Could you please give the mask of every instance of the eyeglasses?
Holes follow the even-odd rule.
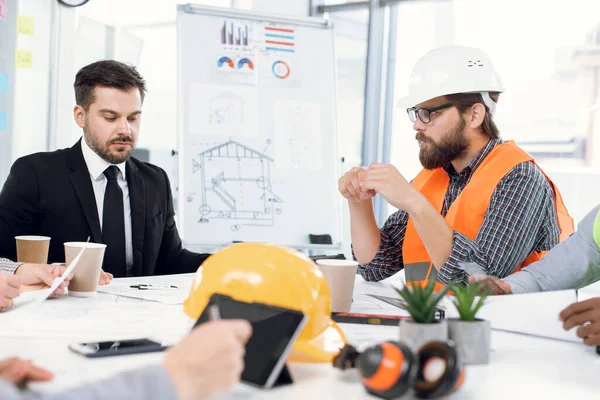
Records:
[[[417,116],[423,123],[427,123],[431,122],[431,114],[437,111],[448,108],[454,105],[450,103],[447,103],[440,106],[429,109],[412,107],[407,109],[408,116],[413,123],[416,122]]]

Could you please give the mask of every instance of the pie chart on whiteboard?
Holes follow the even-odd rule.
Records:
[[[291,72],[289,65],[286,62],[282,61],[275,61],[272,67],[272,71],[275,76],[280,79],[284,79],[288,78]]]
[[[218,62],[218,68],[223,70],[227,70],[235,68],[234,67],[234,63],[229,57],[223,56],[225,57],[221,57]]]
[[[238,69],[245,70],[254,70],[254,65],[252,61],[250,59],[246,58],[243,58],[238,61]]]

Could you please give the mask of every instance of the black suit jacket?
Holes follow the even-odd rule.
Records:
[[[85,241],[89,236],[91,242],[102,243],[102,238],[97,208],[90,175],[84,160],[80,141],[71,148],[26,156],[19,159],[13,164],[8,178],[0,194],[0,256],[16,260],[16,245],[14,237],[20,235],[42,235],[51,237],[48,262],[64,262],[64,243],[70,241]],[[167,175],[161,168],[138,160],[132,157],[126,163],[126,176],[130,195],[133,255],[133,273],[137,276],[195,272],[208,255],[189,252],[183,248],[175,223],[172,196]],[[117,277],[125,276],[125,265],[107,268]]]

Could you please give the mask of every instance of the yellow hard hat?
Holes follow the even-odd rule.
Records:
[[[299,252],[280,246],[258,243],[239,243],[226,247],[207,258],[198,271],[189,296],[184,303],[184,311],[191,318],[198,319],[213,294],[218,293],[245,302],[257,302],[304,312],[308,320],[295,343],[288,359],[291,362],[331,362],[347,342],[343,331],[331,318],[331,298],[329,286],[318,267],[311,259]]]

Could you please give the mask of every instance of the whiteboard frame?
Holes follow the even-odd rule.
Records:
[[[333,143],[334,154],[336,158],[335,167],[337,176],[340,176],[341,162],[339,151],[339,140],[337,114],[338,99],[337,72],[337,63],[334,25],[331,20],[317,17],[295,17],[228,8],[206,6],[188,3],[177,5],[177,16],[176,20],[177,38],[177,120],[178,171],[177,175],[178,191],[178,209],[176,218],[182,240],[186,243],[184,224],[185,217],[184,180],[184,158],[181,151],[184,147],[185,133],[183,127],[184,116],[183,75],[182,44],[180,40],[182,27],[179,20],[181,13],[213,16],[237,19],[244,19],[262,22],[271,22],[288,24],[297,26],[318,28],[329,30],[332,37],[333,50],[332,48],[333,82],[334,91],[333,100],[333,109],[334,113],[332,121],[335,137]],[[330,250],[342,248],[342,200],[341,195],[337,197],[336,206],[338,212],[335,213],[336,223],[334,239],[338,240],[329,245],[319,244],[297,244],[281,245],[301,250]],[[190,243],[188,247],[199,249],[211,249],[228,246],[232,243],[224,243],[220,245],[195,243]]]
[[[330,20],[317,17],[300,17],[284,16],[275,14],[263,13],[238,9],[205,6],[190,3],[182,5],[177,5],[178,12],[182,12],[190,14],[197,14],[215,16],[230,18],[246,19],[263,22],[279,22],[298,26],[319,28],[326,29],[330,29],[334,26]]]

